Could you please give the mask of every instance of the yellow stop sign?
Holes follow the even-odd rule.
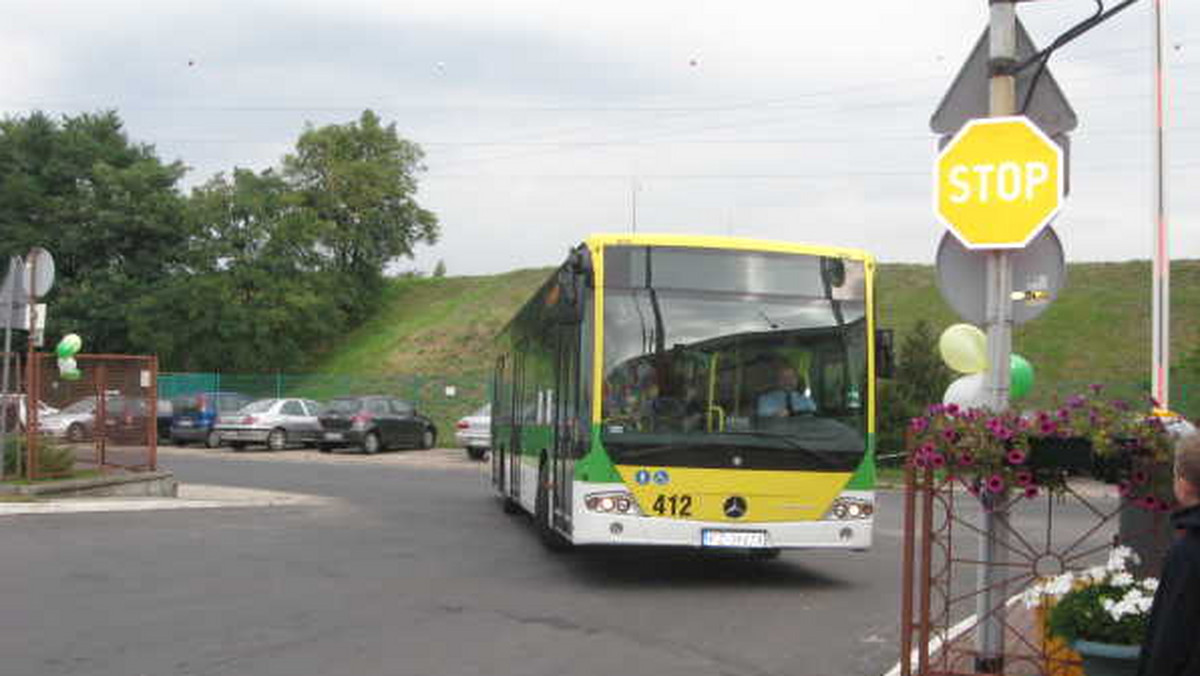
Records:
[[[1057,215],[1063,201],[1064,183],[1062,150],[1035,125],[1023,117],[1002,117],[972,120],[959,131],[939,155],[935,167],[934,211],[936,216],[966,247],[974,249],[1023,248]]]

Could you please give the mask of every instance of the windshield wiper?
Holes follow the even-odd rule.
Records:
[[[763,439],[778,440],[785,442],[791,449],[804,452],[807,456],[812,458],[827,466],[833,466],[833,463],[817,451],[805,446],[795,439],[793,435],[786,433],[765,431],[761,430],[742,430],[738,431],[727,431],[721,432],[722,435],[747,436]]]

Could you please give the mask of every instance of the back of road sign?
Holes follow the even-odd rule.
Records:
[[[931,130],[938,134],[953,135],[970,120],[989,116],[988,32],[986,28],[972,52],[962,67],[931,119]],[[1047,67],[1039,79],[1031,101],[1024,114],[1049,136],[1056,137],[1076,129],[1078,122],[1077,116]],[[1025,28],[1017,19],[1017,59],[1022,62],[1037,53],[1037,49]],[[1017,75],[1016,85],[1018,105],[1026,100],[1037,66],[1031,66]]]

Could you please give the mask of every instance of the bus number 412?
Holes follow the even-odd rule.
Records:
[[[659,494],[653,504],[653,509],[659,516],[669,516],[688,517],[692,516],[692,510],[693,498],[689,495],[671,495]]]

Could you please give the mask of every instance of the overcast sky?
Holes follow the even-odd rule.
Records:
[[[430,271],[440,258],[452,274],[479,274],[558,264],[568,248],[593,232],[630,231],[649,232],[726,234],[867,248],[885,262],[932,262],[941,233],[930,212],[930,173],[936,148],[928,120],[987,21],[986,0],[861,0],[857,2],[730,2],[652,0],[581,3],[570,0],[189,0],[0,0],[0,113],[20,116],[37,109],[68,114],[112,108],[120,112],[132,139],[154,145],[162,158],[186,163],[188,187],[237,166],[259,170],[278,165],[306,124],[345,123],[370,107],[428,152],[418,200],[439,215],[443,239],[401,267]],[[1146,259],[1151,252],[1152,0],[1143,0],[1059,51],[1049,66],[1081,120],[1072,138],[1072,194],[1056,227],[1071,261]],[[1168,2],[1171,244],[1174,259],[1200,256],[1200,1]],[[1019,5],[1019,14],[1040,47],[1094,10],[1095,0],[1040,0]]]

